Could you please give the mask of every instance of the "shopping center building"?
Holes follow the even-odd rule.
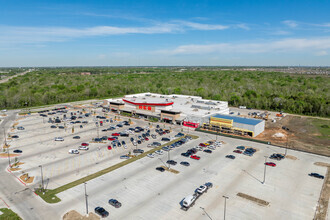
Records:
[[[177,94],[167,95],[148,93],[143,93],[139,94],[127,95],[122,98],[104,100],[103,106],[108,107],[110,111],[119,112],[123,112],[145,118],[156,118],[165,122],[197,128],[202,124],[208,122],[211,115],[218,114],[229,114],[228,102],[224,101],[206,100],[198,96],[176,95]]]

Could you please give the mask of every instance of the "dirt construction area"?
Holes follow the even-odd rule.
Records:
[[[295,116],[288,115],[274,123],[270,121],[267,121],[265,131],[255,139],[266,141],[270,141],[273,145],[274,144],[286,147],[286,146],[291,149],[296,149],[319,154],[330,156],[330,145],[329,141],[330,125],[330,120],[324,119],[315,119],[307,117]],[[287,129],[283,129],[284,126]]]

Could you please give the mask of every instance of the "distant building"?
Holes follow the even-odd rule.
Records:
[[[89,72],[81,72],[80,75],[91,75],[91,73]]]

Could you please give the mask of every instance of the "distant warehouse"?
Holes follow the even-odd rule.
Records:
[[[209,118],[209,123],[204,123],[202,128],[206,129],[225,133],[230,133],[240,135],[247,135],[253,137],[257,136],[264,131],[265,126],[265,122],[264,120],[245,118],[227,115],[221,114],[215,114]]]

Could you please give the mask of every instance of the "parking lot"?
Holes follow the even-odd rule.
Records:
[[[63,122],[56,124],[48,123],[48,117],[57,117],[62,118],[64,113],[42,117],[37,114],[33,114],[29,116],[20,118],[16,123],[16,129],[9,134],[19,136],[19,138],[9,140],[10,147],[10,151],[19,150],[23,151],[18,158],[23,164],[18,167],[22,170],[13,173],[19,177],[23,171],[31,176],[35,177],[34,182],[31,184],[37,186],[41,183],[41,164],[46,188],[52,189],[98,171],[115,164],[121,162],[120,156],[132,151],[136,148],[147,150],[147,145],[155,141],[164,143],[160,138],[174,136],[174,132],[160,136],[158,134],[156,139],[149,137],[150,140],[134,146],[130,140],[131,136],[135,139],[144,132],[138,133],[131,133],[129,137],[119,137],[120,142],[125,141],[127,148],[121,147],[113,148],[112,142],[108,140],[102,141],[101,143],[93,142],[92,139],[105,136],[112,137],[112,133],[116,133],[123,132],[129,128],[138,126],[143,127],[148,127],[149,125],[147,121],[131,119],[132,123],[130,126],[117,127],[114,131],[101,131],[113,125],[114,126],[128,119],[120,116],[120,119],[112,114],[108,113],[105,120],[95,118],[99,115],[105,116],[101,109],[97,109],[95,114],[78,120],[85,121],[89,123],[70,124],[70,121]],[[78,149],[81,143],[88,143],[89,150],[80,150],[78,154],[69,154],[69,149]],[[97,129],[96,122],[103,121],[103,125]],[[55,141],[54,137],[62,137],[65,141]],[[155,133],[156,126],[152,126],[150,133]],[[77,110],[69,110],[66,116],[72,112],[77,114]],[[24,130],[16,130],[20,126],[24,127]],[[74,136],[80,136],[80,139],[73,139]],[[162,129],[171,128],[162,126]],[[51,128],[52,125],[58,127],[56,128]],[[107,146],[112,146],[110,151]],[[59,126],[65,127],[60,130]],[[84,128],[79,128],[81,124]],[[113,122],[109,123],[112,118]]]
[[[192,132],[200,137],[170,151],[170,158],[178,162],[173,168],[177,170],[178,174],[166,171],[160,172],[154,169],[168,159],[168,153],[152,158],[144,158],[89,182],[87,184],[89,211],[93,211],[95,207],[102,206],[110,213],[109,218],[116,219],[210,219],[201,208],[213,219],[222,219],[224,211],[224,196],[228,196],[226,214],[227,219],[264,219],[266,215],[268,219],[312,219],[314,215],[323,180],[307,176],[311,172],[317,172],[324,175],[327,168],[314,165],[314,162],[329,162],[328,158],[295,151],[288,151],[289,158],[280,161],[267,159],[277,164],[276,168],[267,166],[266,171],[266,180],[263,185],[265,155],[269,156],[274,153],[284,153],[284,149],[280,149],[272,146],[234,139],[221,137],[225,144],[215,150],[210,154],[200,151],[196,154],[202,158],[198,161],[180,155],[188,149],[196,146],[200,143],[214,138],[215,136],[197,132]],[[59,211],[64,213],[69,210],[68,206],[82,213],[86,212],[84,196],[84,186],[80,185],[57,195],[63,200]],[[187,196],[192,194],[196,188],[206,182],[212,182],[214,186],[207,193],[202,195],[188,211],[180,210],[180,202]],[[232,152],[240,145],[257,148],[257,152],[252,157]],[[268,206],[262,206],[251,201],[237,196],[237,193],[243,193],[268,202]],[[119,209],[108,204],[108,199],[116,199],[123,204]],[[191,165],[187,167],[178,164],[182,161],[188,161]],[[224,157],[230,153],[237,157],[233,160]]]
[[[110,213],[110,219],[210,219],[222,219],[224,212],[224,195],[228,197],[226,204],[226,216],[230,219],[264,219],[266,215],[268,219],[312,219],[314,215],[323,182],[323,180],[308,176],[309,172],[315,172],[325,176],[326,168],[314,165],[315,161],[330,163],[329,158],[301,152],[288,150],[288,157],[280,161],[269,159],[269,156],[275,153],[284,154],[285,150],[274,146],[202,133],[184,129],[186,133],[192,134],[199,137],[160,155],[155,154],[153,158],[145,157],[109,173],[87,182],[87,188],[89,212],[93,212],[95,207],[102,206]],[[41,185],[41,164],[46,188],[52,189],[121,162],[120,156],[126,154],[136,148],[148,150],[147,145],[155,141],[165,144],[160,139],[164,137],[174,138],[175,134],[181,131],[182,127],[160,124],[160,128],[173,130],[172,132],[144,142],[136,147],[130,142],[131,137],[137,138],[141,133],[131,133],[129,137],[119,137],[120,141],[124,140],[128,148],[118,147],[107,150],[112,141],[101,143],[92,142],[93,138],[105,136],[110,137],[112,133],[124,131],[131,127],[145,127],[150,126],[150,133],[154,135],[157,123],[152,125],[146,121],[138,119],[131,119],[132,125],[119,127],[111,131],[101,131],[105,129],[129,119],[120,116],[120,120],[110,123],[110,119],[118,119],[118,115],[108,113],[104,114],[101,109],[97,109],[96,114],[79,120],[89,122],[80,129],[80,124],[70,124],[66,122],[64,129],[58,129],[65,123],[55,124],[47,123],[49,117],[42,117],[37,114],[22,116],[15,123],[16,128],[9,133],[20,137],[9,140],[11,152],[18,149],[24,152],[17,158],[25,164],[19,165],[20,171],[12,172],[18,177],[24,172],[35,177],[34,182],[30,184],[31,188]],[[56,195],[63,201],[53,206],[62,215],[71,210],[76,210],[82,214],[86,213],[84,185],[79,185]],[[187,150],[214,139],[225,142],[210,153],[199,151],[195,153],[202,159],[196,160],[180,155]],[[200,196],[188,211],[180,210],[180,203],[185,197],[194,193],[195,189],[207,182],[213,182],[213,187],[208,192]],[[156,171],[156,167],[165,166],[168,159],[176,161],[177,165],[171,165],[178,173]],[[256,151],[253,156],[249,156],[233,152],[237,146],[253,147]],[[236,195],[243,193],[269,203],[266,207]],[[89,151],[80,150],[80,154],[69,154],[69,149],[77,149],[82,143],[89,143]],[[122,203],[121,208],[115,208],[107,203],[109,199],[116,199]],[[98,130],[95,122],[101,120],[95,118],[98,114],[106,117],[102,126]],[[274,162],[276,167],[267,166],[265,183],[263,185],[265,165],[265,155],[268,162]],[[54,137],[62,137],[65,141],[54,141]],[[190,166],[180,165],[182,161],[189,162]],[[226,158],[226,155],[235,155],[235,159]],[[78,112],[70,108],[68,114]],[[22,126],[25,130],[17,130],[17,126]],[[64,117],[61,113],[53,116]],[[80,136],[80,139],[73,139],[74,136]],[[57,128],[50,127],[56,124]]]

